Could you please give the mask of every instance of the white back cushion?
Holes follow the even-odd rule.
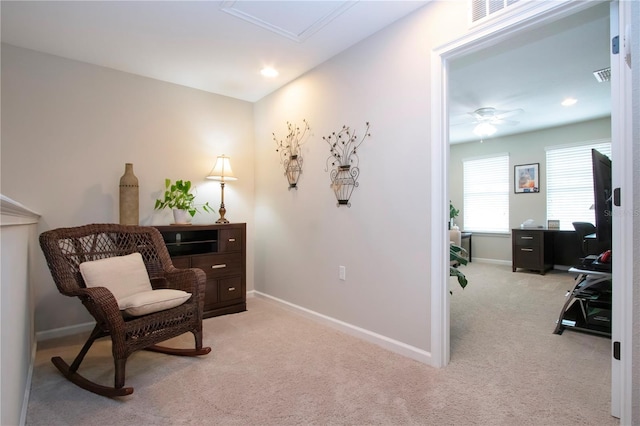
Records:
[[[140,316],[178,306],[188,300],[191,294],[180,290],[166,289],[153,290],[149,278],[148,274],[140,253],[135,253],[128,255],[103,259],[81,263],[79,268],[87,287],[104,287],[111,291],[118,303],[119,309],[132,316]]]
[[[80,271],[87,287],[105,287],[112,292],[117,301],[124,298],[143,291],[151,291],[152,289],[148,274],[140,253],[135,252],[129,255],[113,257],[94,261],[83,262],[79,266]]]

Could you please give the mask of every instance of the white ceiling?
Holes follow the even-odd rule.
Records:
[[[3,1],[1,5],[1,40],[5,43],[149,77],[252,102],[258,100],[354,44],[425,5],[428,1],[29,1]],[[607,116],[610,112],[610,83],[598,83],[591,73],[609,65],[608,43],[609,35],[608,6],[607,2],[527,34],[457,60],[451,64],[450,85],[451,142],[476,141],[467,113],[481,107],[504,109],[522,108],[525,112],[512,118],[519,121],[518,125],[500,127],[495,136],[499,136]],[[264,78],[259,71],[265,65],[279,69],[280,75],[274,79]],[[568,95],[578,98],[578,103],[572,108],[560,107],[559,102]]]
[[[493,137],[502,136],[609,116],[611,111],[611,88],[609,82],[598,83],[593,72],[610,66],[609,45],[609,3],[601,3],[582,12],[544,26],[502,43],[453,61],[450,70],[450,139],[452,143],[475,141],[480,139],[473,134],[472,118],[468,113],[482,107],[493,107],[500,110],[511,110],[520,108],[525,111],[508,119],[520,122],[516,125],[501,125]],[[565,97],[574,97],[578,101],[573,107],[563,107],[560,103]]]
[[[1,34],[3,42],[17,46],[128,72],[253,102],[258,100],[328,59],[427,3],[422,1],[39,1],[1,1]],[[264,66],[273,66],[281,73],[274,79],[267,79],[259,73]]]

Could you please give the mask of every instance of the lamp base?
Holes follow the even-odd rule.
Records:
[[[218,224],[227,224],[230,222],[225,218],[226,210],[226,209],[224,205],[224,202],[222,202],[219,210],[220,218],[215,222]]]

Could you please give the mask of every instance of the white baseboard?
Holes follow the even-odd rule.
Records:
[[[473,257],[473,259],[472,263],[483,263],[500,265],[507,266],[511,266],[513,261],[509,260],[492,259],[484,258],[479,258]]]
[[[473,262],[481,263],[492,264],[507,266],[512,266],[512,261],[510,260],[489,259],[485,258],[475,258],[474,257]],[[556,270],[564,271],[568,271],[571,266],[561,265],[554,265],[553,269]]]
[[[429,365],[433,366],[431,353],[404,343],[373,332],[319,313],[283,300],[255,290],[247,293],[248,297],[258,297],[273,302],[286,309],[353,336],[372,343],[391,351],[423,363]]]
[[[95,326],[95,322],[90,322],[76,325],[63,327],[44,331],[36,332],[36,342],[44,341],[56,338],[69,336],[77,334],[86,332],[90,332]]]

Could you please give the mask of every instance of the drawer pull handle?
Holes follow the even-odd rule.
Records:
[[[521,236],[521,239],[528,240],[532,240],[533,238],[533,236]]]
[[[225,268],[226,266],[226,264],[215,264],[217,265],[212,265],[211,268],[214,269],[218,269]]]
[[[231,287],[227,289],[229,290],[227,291],[232,292],[230,291],[235,291],[235,287]]]
[[[522,251],[532,252],[534,250],[531,248],[521,248],[521,252]]]
[[[234,242],[237,240],[234,238],[229,238],[228,241],[230,242]]]

